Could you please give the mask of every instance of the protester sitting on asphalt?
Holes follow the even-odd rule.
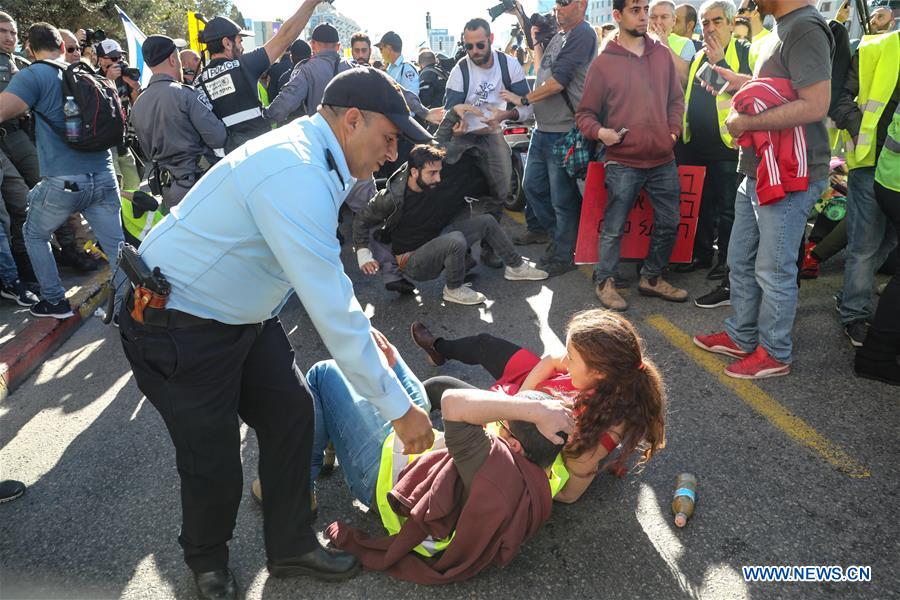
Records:
[[[357,393],[334,360],[317,363],[307,374],[307,381],[316,403],[316,440],[313,450],[312,477],[318,473],[324,449],[330,439],[355,499],[377,510],[389,537],[374,540],[347,524],[335,522],[325,532],[335,546],[356,556],[366,569],[386,572],[395,577],[423,584],[448,583],[468,579],[493,564],[504,565],[516,555],[519,548],[551,515],[552,497],[566,485],[566,473],[553,465],[574,422],[569,405],[547,393],[527,392],[518,397],[473,389],[447,391],[441,402],[445,432],[435,431],[435,444],[421,455],[406,455],[391,426],[366,399]],[[418,406],[426,411],[430,408],[425,389],[385,337],[373,332],[390,366]],[[485,430],[485,424],[495,424],[490,433]]]
[[[643,353],[641,340],[633,325],[622,316],[612,311],[595,309],[574,314],[567,327],[566,354],[541,357],[513,343],[487,334],[453,340],[434,337],[422,323],[414,323],[411,328],[414,342],[426,352],[431,363],[438,367],[450,359],[484,367],[497,382],[490,389],[512,395],[525,390],[539,390],[574,398],[575,429],[561,455],[568,482],[554,499],[566,503],[578,501],[601,468],[607,468],[620,475],[625,472],[627,461],[636,449],[643,454],[637,465],[645,463],[665,445],[665,391],[659,370]],[[455,377],[439,376],[425,381],[425,387],[433,408],[438,407],[442,392],[447,389],[473,387]],[[608,458],[619,444],[622,448],[614,459]]]
[[[444,151],[436,146],[418,145],[411,151],[408,163],[392,176],[385,189],[369,202],[354,221],[354,239],[360,268],[369,276],[377,273],[379,266],[368,246],[370,229],[380,226],[383,236],[390,236],[391,247],[401,271],[411,279],[425,281],[437,278],[445,271],[446,283],[443,292],[443,300],[466,305],[480,304],[486,300],[485,296],[464,284],[468,251],[472,245],[483,240],[500,256],[506,266],[504,277],[512,281],[547,279],[548,273],[535,268],[519,255],[495,219],[487,214],[472,216],[463,197],[448,197],[435,191],[440,182]]]

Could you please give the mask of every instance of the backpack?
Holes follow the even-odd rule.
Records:
[[[420,72],[420,99],[423,105],[429,108],[434,108],[442,105],[445,96],[448,74],[436,65],[428,65]],[[434,78],[432,83],[426,77],[426,73],[434,73]]]
[[[501,76],[504,89],[511,90],[512,84],[511,77],[509,71],[508,56],[504,53],[495,50],[495,58],[499,63],[501,72]],[[458,62],[463,80],[463,92],[464,102],[468,95],[470,80],[470,76],[467,57],[463,56]]]
[[[124,139],[126,128],[126,118],[118,92],[114,84],[83,62],[78,62],[65,66],[53,61],[43,60],[37,62],[54,67],[62,71],[62,84],[61,91],[64,105],[68,96],[72,96],[78,107],[82,123],[82,138],[76,142],[69,141],[62,130],[53,127],[72,149],[84,152],[104,151],[122,144]]]

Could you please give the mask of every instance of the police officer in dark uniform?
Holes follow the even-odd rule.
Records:
[[[182,64],[174,41],[165,35],[151,35],[142,44],[143,61],[154,73],[148,85],[132,109],[132,122],[144,153],[153,164],[166,208],[170,209],[178,204],[191,187],[202,175],[206,168],[217,160],[216,149],[222,157],[227,134],[225,126],[215,114],[205,94],[182,82]]]
[[[195,84],[203,90],[211,102],[214,112],[226,125],[229,134],[225,149],[229,152],[245,142],[271,130],[271,126],[263,116],[263,106],[259,98],[258,81],[273,63],[277,61],[306,26],[316,6],[325,0],[304,0],[297,12],[282,24],[277,34],[263,46],[245,53],[241,38],[254,35],[226,17],[215,17],[208,22],[202,33],[202,41],[206,43],[211,59],[204,70],[198,76]]]

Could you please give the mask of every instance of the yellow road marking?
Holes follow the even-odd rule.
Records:
[[[695,346],[690,336],[661,315],[654,315],[647,318],[646,322],[660,332],[675,346],[681,350],[708,372],[715,376],[722,385],[731,390],[743,401],[763,416],[794,441],[813,450],[834,467],[853,478],[864,478],[872,476],[870,472],[846,453],[841,446],[827,439],[777,401],[751,382],[732,378],[724,374],[723,363],[714,355]]]

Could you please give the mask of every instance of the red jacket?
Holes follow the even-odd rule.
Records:
[[[784,198],[787,193],[808,190],[808,173],[806,139],[803,125],[779,131],[747,131],[735,140],[738,145],[744,147],[754,147],[759,162],[757,170],[757,193],[760,205],[774,204]],[[774,107],[794,101],[797,97],[789,79],[781,78],[761,78],[751,80],[736,93],[732,101],[733,109],[742,114],[756,115]]]
[[[398,535],[371,539],[359,530],[341,522],[332,523],[325,532],[334,545],[355,555],[367,570],[386,571],[391,576],[421,584],[439,584],[467,580],[492,564],[505,565],[517,554],[519,547],[537,531],[550,516],[552,503],[547,472],[520,455],[512,452],[505,441],[494,437],[490,454],[474,477],[467,502],[463,503],[464,485],[447,449],[430,452],[415,460],[403,470],[388,499],[397,514],[407,518]],[[436,539],[447,537],[455,529],[455,536],[447,548],[433,559],[427,560],[410,551],[429,535]]]

